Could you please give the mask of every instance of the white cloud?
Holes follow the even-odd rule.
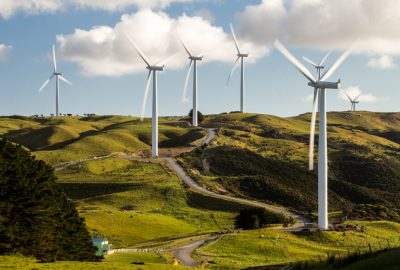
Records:
[[[211,23],[213,23],[215,19],[213,14],[210,10],[203,8],[195,11],[194,11],[192,15],[200,17]]]
[[[122,10],[130,6],[137,6],[141,8],[164,8],[168,6],[174,2],[190,2],[193,0],[72,0],[73,3],[79,7],[84,8],[101,9],[111,11]]]
[[[12,49],[12,46],[1,44],[0,45],[0,62],[2,62],[6,61]]]
[[[47,13],[68,9],[66,8],[99,9],[109,11],[121,11],[129,7],[150,8],[162,9],[173,3],[178,3],[191,2],[196,0],[0,0],[0,17],[8,19],[17,13],[22,12],[30,14]]]
[[[379,1],[373,0],[337,0],[333,1],[325,0],[263,0],[260,4],[249,6],[236,17],[241,25],[240,30],[249,40],[270,44],[277,36],[289,45],[299,47],[323,49],[344,49],[355,43],[355,52],[385,54],[400,54],[400,12],[400,0],[383,0]]]
[[[378,99],[377,97],[372,94],[363,94],[362,91],[359,86],[350,86],[340,91],[339,92],[339,98],[346,101],[350,101],[349,100],[345,93],[347,93],[351,99],[356,99],[354,98],[358,97],[357,100],[361,102],[367,102],[372,103],[377,101]]]
[[[40,13],[45,12],[53,12],[61,9],[62,5],[62,0],[0,0],[0,16],[5,19],[9,18],[18,12],[22,12],[32,14]]]
[[[180,68],[188,62],[187,56],[177,38],[178,32],[193,54],[205,53],[205,62],[214,61],[231,62],[235,60],[236,51],[231,35],[227,33],[220,27],[214,26],[202,18],[183,15],[177,18],[172,18],[162,12],[156,12],[148,10],[143,10],[131,15],[123,15],[120,22],[113,27],[103,26],[98,26],[88,30],[76,29],[74,33],[67,35],[58,35],[59,53],[63,59],[77,63],[86,75],[99,75],[116,76],[131,73],[144,71],[144,64],[126,38],[125,33],[132,38],[152,62],[156,63],[170,55],[181,54],[166,65],[168,69]],[[267,52],[266,47],[255,46],[251,43],[243,41],[243,47],[252,52],[253,61]]]
[[[370,58],[367,64],[367,66],[375,69],[391,69],[396,67],[396,65],[394,62],[394,58],[388,55],[381,55],[383,56]]]

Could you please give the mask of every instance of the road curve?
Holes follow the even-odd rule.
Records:
[[[218,238],[219,236],[217,235],[213,235],[215,236],[209,236],[209,237],[198,240],[184,246],[175,249],[169,250],[172,251],[174,257],[178,259],[180,263],[186,266],[194,266],[192,267],[200,266],[202,263],[195,260],[192,257],[193,252],[198,248],[207,242],[211,241]]]

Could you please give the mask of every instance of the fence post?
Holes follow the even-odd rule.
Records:
[[[390,250],[391,248],[391,247],[389,239],[387,239],[388,247]]]
[[[379,250],[381,251],[382,250],[381,243],[379,240],[378,244],[379,242]]]
[[[372,244],[368,243],[369,251],[369,253],[372,253],[372,250],[371,245]]]

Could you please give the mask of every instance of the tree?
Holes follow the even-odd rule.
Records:
[[[197,113],[198,117],[198,123],[200,123],[204,120],[204,116],[200,111],[197,112],[198,114]],[[191,123],[192,121],[193,113],[193,109],[191,109],[188,115],[190,119]]]
[[[0,253],[15,252],[34,257],[44,262],[59,260],[95,261],[100,259],[95,256],[96,249],[93,245],[83,219],[79,215],[72,202],[68,201],[61,187],[55,182],[56,178],[52,168],[41,161],[36,160],[29,152],[18,145],[13,144],[0,138]]]
[[[249,209],[244,209],[240,211],[239,215],[235,218],[235,224],[237,228],[248,229],[256,229],[265,227],[269,224],[291,224],[294,220],[281,214],[271,212],[264,208],[247,208]]]

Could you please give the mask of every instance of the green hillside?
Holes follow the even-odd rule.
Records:
[[[37,157],[53,165],[69,161],[81,159],[89,157],[105,155],[115,152],[120,152],[141,153],[145,150],[149,150],[151,143],[151,120],[147,119],[142,122],[137,117],[117,116],[75,117],[62,117],[32,118],[16,116],[0,118],[0,137],[5,138],[22,145],[34,152]],[[202,130],[181,128],[189,125],[186,121],[169,120],[165,118],[160,118],[159,135],[160,147],[184,147],[201,138],[205,135]]]
[[[183,156],[182,160],[195,170],[194,176],[204,184],[214,189],[273,202],[306,212],[310,212],[316,210],[316,171],[308,172],[309,114],[286,118],[280,118],[275,116],[254,114],[233,114],[210,115],[204,122],[204,126],[218,128],[218,138],[212,142],[212,146],[205,149],[200,149]],[[350,209],[353,204],[380,204],[390,207],[400,208],[400,113],[344,112],[333,112],[328,114],[329,182],[330,211]]]

